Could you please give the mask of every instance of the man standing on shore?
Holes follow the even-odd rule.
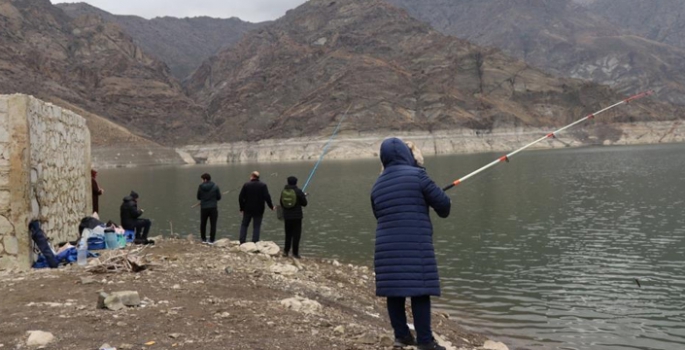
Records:
[[[96,179],[97,175],[98,172],[92,168],[91,173],[92,196],[92,200],[93,212],[98,213],[99,213],[99,195],[100,197],[104,193],[104,189],[100,188],[98,183]]]
[[[301,189],[297,187],[298,178],[291,176],[287,180],[287,184],[281,194],[280,201],[280,205],[283,210],[283,217],[285,225],[285,237],[284,256],[288,257],[292,244],[293,257],[300,260],[299,249],[299,245],[301,237],[302,229],[303,212],[302,208],[307,206],[308,202],[305,194]]]
[[[250,222],[254,220],[253,225],[253,234],[252,241],[255,243],[259,242],[262,219],[265,211],[265,203],[273,211],[274,207],[266,184],[260,181],[260,175],[258,171],[251,172],[250,181],[244,184],[239,195],[239,201],[240,211],[243,216],[240,232],[240,236],[239,240],[241,245],[246,242],[247,232]]]
[[[201,175],[202,182],[199,186],[197,194],[197,199],[200,200],[201,210],[201,236],[202,242],[212,244],[215,242],[216,234],[216,229],[218,217],[218,201],[221,200],[221,193],[218,186],[213,182],[211,180],[211,176],[207,173]],[[206,229],[208,219],[210,222],[210,240],[207,242]]]

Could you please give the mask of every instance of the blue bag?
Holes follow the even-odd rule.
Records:
[[[47,237],[43,231],[40,227],[40,222],[36,220],[29,223],[29,229],[31,232],[31,237],[40,251],[44,259],[46,266],[52,268],[57,268],[59,264],[55,257],[54,253],[48,241]]]

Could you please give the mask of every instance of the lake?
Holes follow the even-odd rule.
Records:
[[[435,229],[434,239],[442,279],[443,297],[435,300],[436,307],[449,310],[456,322],[508,344],[513,349],[650,349],[669,350],[685,348],[685,145],[655,145],[647,146],[605,147],[526,152],[448,192],[453,200],[452,215],[447,219],[433,218]],[[153,222],[152,235],[175,233],[199,235],[199,208],[192,209],[201,173],[209,172],[222,191],[234,190],[220,202],[218,238],[238,239],[240,218],[236,196],[252,170],[259,170],[275,201],[288,176],[296,175],[302,187],[314,163],[296,163],[211,166],[207,165],[101,170],[98,180],[107,193],[101,198],[102,218],[119,222],[118,206],[131,189],[141,194],[140,206]],[[308,188],[310,205],[305,210],[301,255],[334,258],[347,262],[372,266],[375,223],[370,207],[369,191],[380,171],[379,160],[323,162]],[[478,154],[426,158],[426,168],[432,177],[441,187],[493,160],[502,154]],[[261,238],[283,244],[283,224],[267,212]]]

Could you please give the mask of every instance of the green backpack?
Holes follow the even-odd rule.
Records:
[[[288,209],[290,209],[296,206],[297,202],[297,195],[294,189],[284,189],[281,194],[281,201],[283,208]]]

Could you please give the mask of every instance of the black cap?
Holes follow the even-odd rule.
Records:
[[[134,199],[138,199],[139,197],[138,193],[134,192],[136,191],[131,191],[130,196]]]
[[[287,178],[288,185],[297,185],[297,183],[298,179],[294,176],[291,176]]]

